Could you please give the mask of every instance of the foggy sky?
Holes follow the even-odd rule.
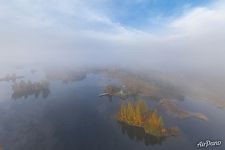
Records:
[[[96,65],[103,64],[127,66],[133,67],[138,66],[153,68],[187,69],[218,70],[222,71],[225,70],[225,53],[224,49],[225,45],[225,1],[216,1],[205,6],[199,6],[191,8],[185,8],[181,14],[175,17],[168,17],[159,21],[160,27],[156,29],[147,24],[141,29],[121,23],[105,13],[101,4],[105,1],[97,0],[94,3],[99,4],[98,8],[92,1],[72,0],[61,1],[55,0],[46,1],[42,0],[19,0],[15,1],[1,1],[0,4],[0,60],[1,64],[16,63],[23,63],[28,64],[35,63],[70,64],[92,64]],[[152,21],[158,21],[156,16]]]
[[[166,0],[136,0],[132,1],[104,0],[47,0],[12,0],[10,1],[0,1],[0,71],[3,77],[6,73],[10,65],[30,65],[33,69],[39,64],[44,66],[69,67],[102,67],[115,66],[132,69],[135,71],[149,72],[148,76],[154,76],[164,81],[171,83],[184,91],[189,95],[195,96],[199,99],[205,99],[214,101],[221,104],[225,107],[225,95],[224,91],[225,87],[225,17],[225,0],[216,0],[206,4],[195,5],[187,4],[173,8],[169,8],[173,14],[166,11],[168,8],[162,8],[158,5],[158,12],[142,5],[148,2],[166,2]],[[178,1],[171,1],[167,0],[167,2],[175,3]],[[178,2],[186,2],[186,0],[182,0]],[[150,17],[146,11],[150,11]],[[119,7],[121,1],[123,6]],[[193,0],[192,2],[200,2]]]

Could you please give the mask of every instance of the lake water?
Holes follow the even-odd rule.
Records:
[[[121,102],[120,98],[110,98],[97,96],[102,92],[103,88],[109,84],[120,84],[118,80],[109,77],[101,74],[88,73],[84,79],[64,83],[59,80],[49,80],[49,85],[43,86],[43,88],[35,92],[30,91],[25,93],[21,92],[15,93],[12,89],[13,81],[0,81],[0,146],[5,150],[147,150],[151,149],[158,150],[191,150],[197,149],[197,143],[206,140],[218,140],[225,141],[225,110],[216,108],[212,103],[198,100],[194,100],[187,97],[182,101],[177,101],[178,105],[186,108],[191,111],[204,113],[208,117],[209,121],[204,121],[193,118],[183,119],[174,118],[165,114],[163,116],[165,125],[179,127],[180,131],[179,135],[174,137],[158,138],[145,134],[143,129],[129,126],[125,124],[118,123],[114,117],[119,109]],[[17,83],[21,80],[35,82],[40,82],[46,78],[43,73],[27,70],[8,72],[4,74],[17,72],[17,75],[23,75],[24,79],[18,79]],[[213,149],[221,150],[225,149],[224,143],[218,147],[213,147]],[[150,99],[146,101],[150,105],[156,103]]]

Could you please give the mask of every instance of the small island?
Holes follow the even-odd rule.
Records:
[[[148,134],[152,135],[156,137],[161,137],[174,136],[178,134],[179,130],[179,129],[175,127],[173,128],[166,128],[164,127],[164,123],[162,117],[158,115],[156,111],[150,110],[145,102],[141,100],[138,101],[134,103],[133,103],[129,101],[127,103],[123,103],[121,104],[119,112],[117,114],[116,119],[120,122],[125,123],[131,126],[134,126],[144,128],[145,133]]]

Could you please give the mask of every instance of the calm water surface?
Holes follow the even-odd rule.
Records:
[[[192,118],[183,120],[170,117],[165,114],[163,116],[166,126],[175,126],[179,127],[181,131],[179,136],[160,139],[146,135],[142,129],[132,127],[119,123],[115,120],[115,116],[121,104],[121,100],[117,98],[109,99],[107,97],[101,98],[98,96],[106,85],[111,84],[121,84],[117,80],[101,75],[90,73],[85,78],[79,81],[64,83],[58,80],[49,81],[49,87],[37,92],[19,93],[14,93],[12,89],[13,81],[0,81],[0,144],[4,150],[95,150],[147,150],[151,149],[158,150],[188,150],[197,149],[196,144],[200,141],[209,139],[225,141],[225,110],[217,108],[208,102],[198,101],[187,98],[183,101],[178,101],[178,104],[194,112],[203,112],[210,120],[206,122]],[[25,71],[20,71],[18,75],[24,75],[24,79],[19,79],[17,82],[21,80],[35,82],[40,82],[45,77],[42,73]],[[213,149],[224,150],[225,146],[223,145]],[[151,100],[147,100],[149,105],[154,104]]]

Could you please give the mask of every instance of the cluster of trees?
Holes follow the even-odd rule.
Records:
[[[144,129],[146,133],[153,135],[158,137],[166,134],[166,129],[164,128],[164,124],[161,116],[160,116],[154,111],[150,113],[144,124]]]
[[[132,126],[135,126],[144,128],[145,133],[153,135],[159,137],[163,136],[166,131],[165,127],[164,129],[164,124],[162,119],[163,118],[159,116],[156,111],[150,111],[150,110],[147,105],[144,101],[138,101],[134,103],[133,103],[129,101],[129,102],[121,104],[120,110],[117,115],[117,119],[118,121],[126,123]]]
[[[50,86],[48,81],[44,80],[40,82],[34,82],[21,80],[20,82],[16,82],[13,84],[12,85],[12,91],[13,89],[12,98],[14,99],[18,99],[23,97],[26,98],[31,95],[35,95],[36,98],[42,93],[43,98],[45,98],[49,95],[50,91],[49,86]]]

